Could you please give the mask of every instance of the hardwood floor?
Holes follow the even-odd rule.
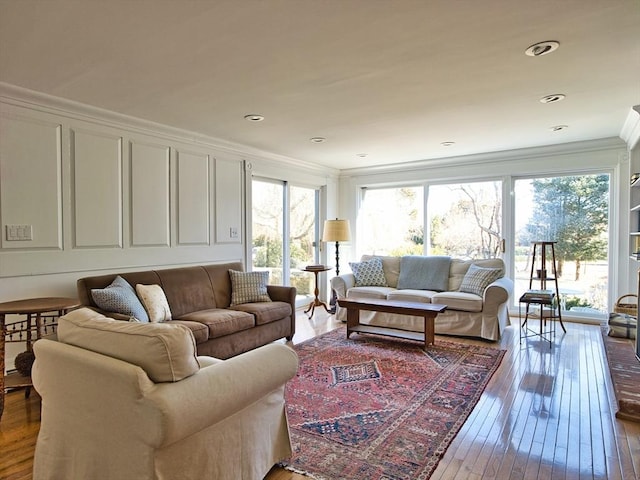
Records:
[[[525,339],[520,343],[518,329],[510,326],[498,343],[448,337],[448,340],[489,345],[508,350],[502,364],[490,382],[473,412],[445,454],[431,480],[462,479],[640,479],[640,424],[615,418],[616,405],[611,381],[607,369],[599,326],[565,323],[568,331],[564,335],[559,328],[552,347],[536,338]],[[34,448],[40,421],[40,399],[35,392],[26,401],[22,390],[7,394],[5,411],[0,424],[0,480],[30,479]],[[298,311],[295,344],[344,324],[317,310],[314,319],[309,319]],[[308,480],[305,476],[274,467],[264,480]]]

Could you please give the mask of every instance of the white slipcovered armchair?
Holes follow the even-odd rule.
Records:
[[[99,479],[103,480],[184,479],[231,479],[262,480],[274,464],[290,455],[291,449],[284,400],[284,385],[297,371],[297,355],[284,344],[270,344],[224,361],[208,357],[196,357],[195,341],[190,330],[182,325],[142,324],[112,320],[86,308],[71,312],[59,320],[58,341],[42,339],[34,344],[36,359],[32,372],[34,385],[42,398],[42,419],[34,458],[34,479]]]

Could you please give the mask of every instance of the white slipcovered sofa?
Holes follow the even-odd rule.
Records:
[[[41,425],[35,450],[33,479],[97,479],[101,480],[220,479],[262,480],[274,464],[290,455],[291,450],[284,400],[284,384],[297,373],[297,354],[285,344],[270,344],[226,360],[197,356],[193,333],[185,326],[160,323],[145,324],[113,320],[85,307],[59,318],[58,341],[42,339],[33,344],[36,358],[32,372],[34,385],[42,398]]]
[[[435,322],[435,333],[475,337],[495,341],[499,339],[504,328],[510,324],[508,313],[508,301],[513,292],[513,280],[504,277],[504,262],[500,259],[465,260],[435,256],[409,256],[401,257],[364,255],[359,263],[349,263],[359,276],[360,284],[353,272],[334,277],[331,281],[331,286],[339,299],[383,299],[412,302],[428,302],[448,305],[446,311],[437,315]],[[360,323],[423,332],[424,324],[422,317],[370,311],[360,311]],[[346,309],[336,306],[336,318],[346,322]],[[375,274],[376,265],[377,261],[382,264],[383,278]],[[492,280],[486,285],[478,281],[478,276]]]

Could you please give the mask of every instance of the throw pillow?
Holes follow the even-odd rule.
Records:
[[[637,321],[636,317],[628,314],[620,313],[609,313],[608,330],[608,335],[614,337],[629,338],[636,339]]]
[[[232,287],[232,291],[231,306],[247,303],[262,302],[272,302],[267,292],[267,285],[269,277],[269,271],[242,272],[242,271],[229,270]]]
[[[168,321],[172,319],[170,308],[166,296],[161,286],[156,284],[150,285],[136,284],[136,290],[148,314],[150,322],[154,323]]]
[[[123,277],[117,276],[110,285],[103,289],[92,289],[91,294],[94,301],[98,307],[105,311],[118,313],[135,317],[142,322],[148,322],[149,318],[144,307],[137,296],[134,289]]]
[[[479,267],[473,264],[469,268],[463,279],[459,291],[461,292],[472,293],[479,296],[483,296],[485,288],[490,284],[504,275],[502,269]]]
[[[355,286],[387,286],[387,284],[383,269],[382,261],[379,257],[374,257],[369,260],[360,262],[349,262],[349,266],[350,266],[355,278]]]
[[[439,292],[448,290],[451,259],[449,256],[418,256],[408,255],[402,257],[400,261],[400,274],[398,280],[398,289],[430,290]]]

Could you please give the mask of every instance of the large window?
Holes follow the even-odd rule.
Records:
[[[431,184],[424,187],[363,188],[357,226],[358,254],[400,255],[413,254],[449,255],[458,258],[494,258],[506,256],[508,271],[513,267],[515,286],[512,306],[516,306],[518,297],[529,287],[532,241],[554,241],[555,245],[561,306],[565,313],[583,316],[602,315],[608,308],[609,196],[610,177],[607,173],[514,179],[463,183]],[[504,217],[503,199],[511,198],[507,211],[514,212],[513,231],[503,231]],[[505,185],[513,185],[513,196],[504,193]]]
[[[424,213],[423,187],[400,187],[402,188],[362,189],[361,206],[358,217],[358,250],[366,254],[393,255],[422,254],[424,250]]]
[[[609,174],[594,175],[564,176],[528,179],[519,179],[514,182],[515,212],[515,242],[514,261],[516,286],[514,298],[518,298],[529,285],[531,253],[531,241],[555,241],[558,284],[562,308],[570,313],[595,314],[607,312],[608,287],[609,201]],[[546,271],[552,271],[550,265]]]
[[[503,235],[502,230],[502,182],[498,181],[487,182],[465,183],[466,184],[429,185],[427,206],[429,233],[428,253],[434,255],[447,255],[458,258],[470,259],[477,258],[496,258],[502,256]]]
[[[302,304],[313,299],[313,276],[301,270],[308,264],[318,263],[318,234],[317,221],[319,209],[319,189],[291,185],[287,182],[255,179],[252,182],[252,256],[253,270],[266,270],[270,272],[270,284],[296,286],[298,295],[297,303]]]

